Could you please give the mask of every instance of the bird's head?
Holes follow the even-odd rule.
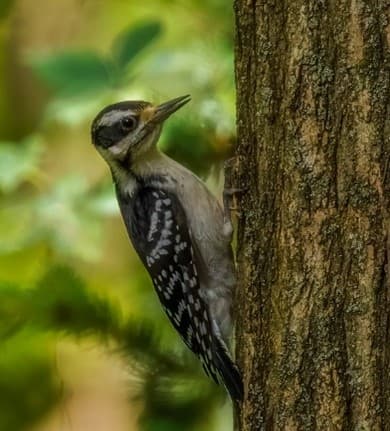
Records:
[[[91,132],[93,144],[111,167],[116,164],[130,164],[138,158],[156,146],[164,122],[168,117],[190,101],[189,95],[176,98],[162,104],[156,106],[148,102],[142,101],[126,101],[107,106],[97,115],[92,124]]]

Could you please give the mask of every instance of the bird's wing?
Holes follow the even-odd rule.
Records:
[[[206,373],[218,382],[220,375],[229,392],[235,393],[240,386],[241,379],[211,318],[208,307],[201,294],[197,264],[191,237],[191,233],[188,227],[185,213],[177,197],[168,191],[149,187],[144,187],[138,191],[131,204],[131,208],[125,208],[122,203],[121,208],[127,229],[135,249],[143,262],[151,277],[156,291],[168,317],[186,344],[201,360]]]

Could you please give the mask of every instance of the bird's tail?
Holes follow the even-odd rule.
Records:
[[[223,385],[224,385],[229,393],[232,400],[237,401],[242,401],[244,393],[243,387],[243,383],[241,374],[237,366],[233,361],[227,348],[223,340],[218,337],[215,341],[214,357],[215,365],[220,374]]]

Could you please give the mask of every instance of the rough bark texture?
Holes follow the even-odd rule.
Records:
[[[238,102],[238,143],[235,162],[230,173],[231,186],[245,189],[238,199],[240,211],[237,255],[240,284],[237,295],[237,357],[242,369],[247,393],[239,419],[241,430],[390,430],[390,284],[389,280],[390,116],[390,90],[389,61],[390,27],[389,2],[385,0],[236,0],[236,75]]]

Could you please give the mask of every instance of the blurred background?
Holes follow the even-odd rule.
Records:
[[[202,176],[217,193],[221,183],[221,161],[228,156],[234,137],[233,22],[232,5],[224,0],[149,0],[145,2],[122,0],[0,0],[0,416],[0,431],[99,431],[228,430],[231,425],[231,410],[222,391],[205,377],[197,362],[186,350],[161,310],[150,281],[130,245],[119,214],[108,169],[90,143],[89,129],[92,118],[107,104],[128,99],[143,99],[158,103],[188,93],[194,100],[166,124],[160,145],[164,151]]]

